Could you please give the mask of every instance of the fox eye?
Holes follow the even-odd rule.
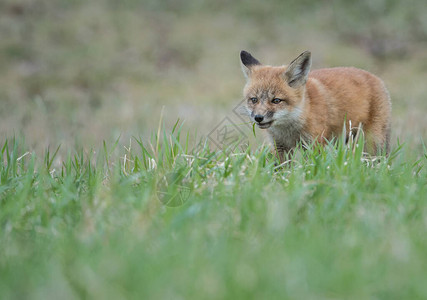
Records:
[[[249,100],[254,104],[258,102],[258,98],[255,97],[251,97]]]
[[[283,100],[278,98],[274,98],[271,102],[275,104],[277,104],[283,101]]]

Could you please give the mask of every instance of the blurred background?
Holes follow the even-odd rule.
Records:
[[[114,1],[110,0],[0,0],[0,139],[17,135],[24,136],[28,145],[35,148],[62,145],[65,150],[80,144],[86,148],[102,146],[102,140],[113,141],[120,137],[124,142],[132,136],[147,137],[157,130],[162,109],[166,127],[171,129],[178,118],[185,121],[184,128],[206,136],[225,116],[233,115],[232,110],[242,98],[242,89],[245,81],[240,69],[239,52],[244,48],[265,64],[287,64],[303,50],[312,50],[314,68],[341,66],[353,66],[365,69],[379,75],[390,89],[393,105],[393,144],[399,139],[414,148],[421,148],[421,138],[427,139],[427,5],[425,1],[369,0],[352,1],[276,0],[259,1],[133,0]]]

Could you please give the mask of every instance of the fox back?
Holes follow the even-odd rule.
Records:
[[[266,130],[280,157],[286,152],[291,151],[299,141],[311,142],[315,141],[323,143],[342,134],[345,121],[346,133],[354,132],[356,128],[362,128],[365,135],[366,145],[366,150],[372,154],[389,150],[391,107],[389,94],[382,80],[368,72],[357,68],[347,67],[320,69],[310,72],[311,62],[311,54],[307,50],[286,66],[271,66],[263,65],[248,52],[242,50],[241,55],[242,68],[247,80],[243,93],[246,100],[247,113],[259,128]]]

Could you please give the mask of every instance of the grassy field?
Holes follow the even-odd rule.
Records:
[[[99,151],[79,151],[68,156],[61,165],[54,166],[55,151],[47,152],[43,158],[37,157],[15,140],[7,140],[1,150],[0,221],[0,295],[4,298],[29,298],[164,299],[278,298],[283,299],[424,299],[427,295],[425,282],[427,241],[425,233],[427,214],[425,196],[427,192],[426,149],[421,157],[415,157],[402,146],[394,150],[389,158],[369,157],[362,154],[361,145],[347,146],[340,141],[325,148],[298,151],[289,163],[278,167],[268,148],[248,149],[243,152],[231,146],[223,151],[210,151],[207,145],[193,149],[178,127],[173,134],[164,133],[147,143],[137,139],[124,150],[114,149],[114,145],[106,145]]]
[[[47,147],[56,147],[61,143],[61,154],[80,146],[88,148],[101,146],[103,139],[112,144],[121,135],[121,144],[127,144],[131,135],[148,137],[155,130],[163,107],[166,127],[171,129],[178,118],[185,120],[187,128],[197,128],[200,134],[207,135],[242,100],[242,90],[245,80],[240,68],[239,52],[244,48],[266,64],[287,64],[304,50],[312,50],[314,68],[341,66],[354,66],[373,72],[384,80],[390,91],[393,104],[393,144],[399,138],[420,151],[420,138],[427,139],[427,120],[424,116],[427,109],[425,78],[427,74],[427,40],[426,5],[420,0],[398,1],[394,0],[330,1],[254,1],[249,5],[243,1],[218,1],[164,0],[125,1],[93,0],[89,1],[49,0],[5,0],[0,2],[0,135],[2,139],[18,134],[24,136],[29,146],[40,153]]]
[[[427,51],[427,8],[423,1],[370,0],[352,1],[231,1],[146,0],[142,1],[78,0],[5,0],[0,2],[0,299],[331,299],[427,299],[427,249],[427,148],[427,100]],[[353,66],[365,69],[383,78],[390,91],[393,106],[392,153],[388,158],[363,155],[361,141],[349,146],[337,141],[324,148],[311,147],[296,152],[287,163],[279,166],[265,144],[263,134],[240,119],[235,108],[240,103],[244,79],[240,68],[239,51],[245,48],[266,64],[285,64],[307,48],[313,53],[313,67]]]

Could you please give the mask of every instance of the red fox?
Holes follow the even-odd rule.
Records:
[[[350,132],[349,123],[354,127],[362,126],[366,142],[365,148],[369,153],[376,154],[382,151],[389,152],[391,108],[390,96],[382,80],[367,71],[351,67],[343,67],[320,69],[310,72],[311,62],[311,53],[307,51],[303,52],[287,66],[273,66],[263,65],[249,53],[242,50],[240,54],[243,69],[247,82],[243,92],[246,102],[246,110],[252,121],[261,129],[266,129],[280,159],[283,160],[284,154],[289,152],[296,146],[299,141],[311,142],[316,141],[323,144],[329,140],[342,134],[344,122],[346,123],[346,133]]]

